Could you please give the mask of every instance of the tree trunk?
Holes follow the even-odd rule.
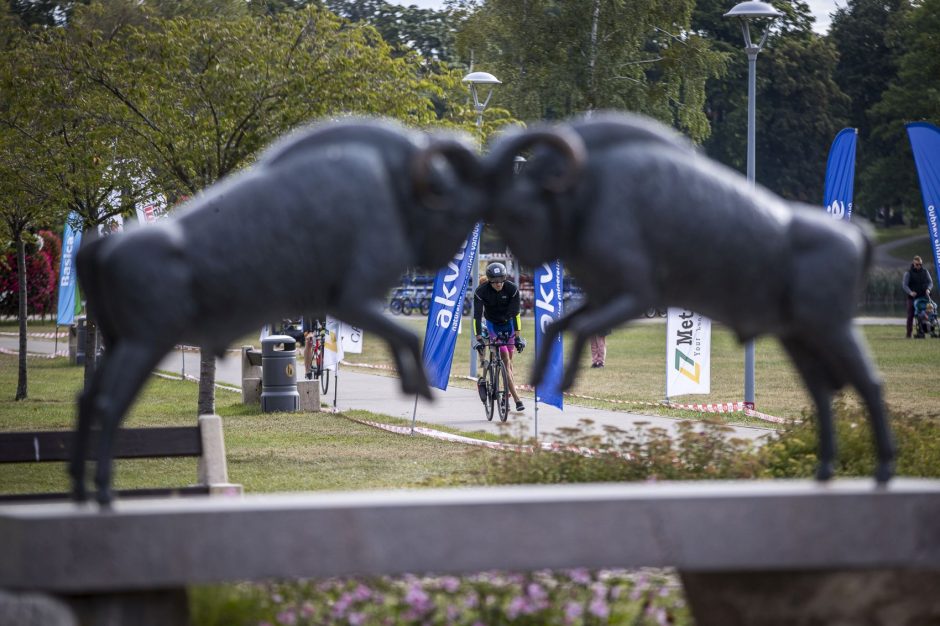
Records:
[[[84,383],[83,388],[87,391],[90,386],[97,364],[96,356],[97,354],[97,326],[93,318],[94,312],[86,299],[85,313],[86,331],[85,340]],[[83,232],[82,243],[89,242],[97,235],[96,231],[94,227],[86,227]]]
[[[587,110],[589,115],[597,108],[597,94],[596,67],[598,52],[598,46],[597,42],[600,12],[600,0],[594,0],[593,3],[591,29],[590,40],[589,63],[588,105]]]
[[[200,364],[199,391],[197,407],[197,415],[211,415],[215,413],[215,395],[216,362],[214,354],[203,348],[200,352]]]
[[[96,368],[97,342],[97,326],[92,316],[93,312],[86,307],[86,321],[85,325],[86,329],[85,343],[84,380],[84,389],[88,390]]]
[[[26,399],[28,395],[27,374],[27,281],[25,246],[21,230],[17,230],[15,236],[16,253],[18,269],[19,293],[19,344],[18,379],[15,400],[17,401]]]

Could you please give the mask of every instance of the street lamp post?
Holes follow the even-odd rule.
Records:
[[[477,117],[476,122],[477,127],[481,134],[481,148],[482,141],[483,113],[491,98],[495,86],[501,84],[501,81],[491,74],[484,72],[472,72],[463,77],[462,82],[469,85]],[[472,379],[477,377],[477,354],[473,346],[476,340],[471,326],[470,337],[470,356],[469,375]],[[490,88],[485,98],[481,103],[478,92],[478,85]],[[474,279],[471,283],[471,288],[475,288],[476,284]]]
[[[740,19],[748,62],[747,172],[747,178],[751,186],[755,186],[755,137],[756,115],[756,62],[758,54],[766,42],[772,23],[783,14],[769,4],[758,0],[747,0],[734,6],[725,16]],[[755,349],[753,340],[749,340],[745,347],[745,387],[744,396],[745,403],[753,407],[755,398]],[[752,42],[750,28],[752,22],[764,28],[759,41],[756,45]]]
[[[462,79],[462,83],[467,83],[469,86],[477,116],[477,127],[482,130],[483,118],[483,113],[490,100],[495,85],[501,84],[501,81],[491,74],[484,72],[471,72]],[[479,98],[477,87],[478,85],[483,86],[488,86],[489,90],[482,104]]]

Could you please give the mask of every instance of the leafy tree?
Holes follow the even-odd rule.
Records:
[[[924,120],[940,124],[940,44],[937,40],[937,29],[940,24],[940,3],[936,0],[925,0],[912,8],[901,7],[891,19],[888,38],[889,47],[897,57],[897,75],[881,96],[880,100],[867,111],[867,118],[871,125],[870,148],[873,153],[861,175],[861,187],[871,207],[903,208],[912,222],[917,224],[923,214],[921,194],[908,138],[904,126],[905,122]]]
[[[847,5],[836,10],[829,36],[839,52],[839,61],[833,78],[850,98],[849,124],[859,129],[858,167],[859,177],[856,211],[871,218],[879,207],[897,207],[905,201],[904,196],[894,193],[896,179],[889,185],[881,184],[882,167],[877,164],[885,159],[899,168],[895,172],[904,172],[901,163],[909,162],[909,158],[897,144],[904,130],[898,123],[885,130],[875,130],[872,109],[881,99],[888,86],[897,78],[900,49],[895,22],[911,8],[908,0],[851,0]],[[909,183],[912,178],[905,173],[904,180]]]
[[[821,203],[825,166],[829,145],[837,132],[846,124],[846,96],[831,78],[838,58],[832,44],[811,32],[813,20],[805,1],[791,3],[777,2],[774,6],[785,13],[775,24],[757,63],[756,177],[758,182],[786,197],[817,204]],[[748,69],[740,23],[736,20],[724,17],[730,6],[717,0],[699,0],[693,18],[693,29],[714,40],[716,49],[733,55],[726,74],[708,83],[706,109],[713,133],[703,144],[709,156],[742,172],[746,172],[747,131],[747,91]],[[759,37],[756,24],[751,30],[752,37]]]
[[[760,93],[757,122],[759,130],[757,145],[759,157],[758,179],[761,183],[788,198],[818,205],[822,203],[828,150],[834,137],[845,125],[848,100],[832,79],[837,59],[836,51],[828,40],[816,36],[796,37],[780,37],[769,52],[763,71],[764,79]]]
[[[693,2],[686,0],[665,0],[640,4],[611,0],[574,0],[562,3],[556,0],[487,0],[471,11],[460,31],[457,45],[463,59],[498,76],[505,84],[498,96],[519,118],[534,119],[566,117],[578,112],[612,108],[638,111],[672,123],[699,141],[708,135],[708,123],[703,111],[705,80],[721,71],[725,57],[715,52],[703,38],[689,29]]]
[[[423,9],[413,5],[405,6],[390,3],[384,0],[325,0],[325,5],[336,14],[353,22],[365,22],[375,27],[389,44],[401,51],[413,50],[429,61],[437,61],[450,63],[456,61],[455,49],[456,19],[453,11],[448,10],[438,11],[430,9]]]
[[[311,5],[304,10],[222,20],[183,18],[164,20],[153,16],[143,26],[132,25],[113,38],[90,26],[103,20],[102,6],[95,6],[77,14],[72,34],[57,41],[56,57],[67,74],[91,86],[99,115],[109,127],[118,127],[121,143],[130,147],[146,181],[172,199],[191,195],[249,163],[256,153],[274,137],[306,120],[355,113],[389,116],[420,126],[437,123],[437,114],[427,95],[446,93],[441,80],[422,79],[419,58],[412,53],[395,59],[390,48],[371,26],[350,25],[327,11]],[[202,355],[199,413],[214,411],[214,357]]]
[[[29,301],[27,270],[26,237],[29,229],[55,218],[55,206],[44,166],[47,162],[43,152],[36,153],[35,144],[28,138],[45,133],[42,117],[35,109],[37,103],[23,78],[31,73],[23,53],[27,47],[24,34],[6,12],[0,15],[0,135],[0,230],[13,241],[15,262],[8,261],[9,269],[16,268],[16,280],[6,285],[7,290],[15,288],[18,293],[8,301],[16,301],[19,323],[19,347],[18,380],[15,399],[20,400],[28,397],[28,386],[26,352],[27,344],[27,308]]]
[[[67,22],[75,6],[80,2],[70,1],[38,0],[9,0],[8,5],[12,13],[18,16],[24,25],[31,26],[35,25],[46,27],[61,26]]]

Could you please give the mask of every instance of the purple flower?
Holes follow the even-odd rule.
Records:
[[[583,608],[581,604],[577,602],[571,601],[565,605],[565,617],[568,622],[573,622],[579,619],[583,613]]]
[[[448,593],[452,593],[456,592],[459,588],[460,582],[458,578],[451,576],[443,577],[440,581],[441,588]]]
[[[655,613],[655,615],[657,626],[668,626],[670,622],[666,611],[662,608],[658,608]]]
[[[364,613],[360,612],[351,612],[347,618],[350,626],[360,626],[365,623],[366,617]]]
[[[292,609],[288,609],[277,614],[276,619],[277,623],[282,624],[286,626],[291,626],[297,623],[297,616],[296,612]]]
[[[568,571],[568,575],[571,581],[578,584],[585,585],[589,584],[592,580],[590,573],[586,568],[579,568]]]
[[[523,596],[515,596],[510,602],[506,610],[506,616],[512,621],[521,615],[527,615],[532,611],[528,599]]]
[[[469,595],[464,598],[463,604],[466,608],[471,609],[476,608],[479,604],[479,598],[475,595]]]
[[[315,613],[315,609],[313,604],[308,601],[304,602],[301,608],[301,615],[306,618],[310,617]]]
[[[542,586],[537,583],[531,582],[527,587],[526,592],[529,597],[537,602],[543,600],[547,599],[548,594],[547,593]]]
[[[353,592],[351,597],[356,601],[362,602],[368,600],[372,597],[372,592],[369,588],[362,584],[359,584]]]
[[[333,604],[331,612],[334,618],[343,618],[350,607],[352,603],[352,596],[348,593],[343,593],[337,601]]]
[[[609,615],[609,606],[603,597],[595,596],[591,601],[588,608],[590,614],[600,619],[606,619]]]
[[[279,603],[283,602],[283,596],[276,592],[271,594],[271,600],[275,603]]]

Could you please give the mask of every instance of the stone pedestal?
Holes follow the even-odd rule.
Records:
[[[68,604],[77,617],[79,626],[186,626],[190,624],[187,595],[184,588],[173,589],[79,595],[65,595],[59,597]]]
[[[242,392],[243,404],[260,404],[262,385],[261,353],[257,351],[251,346],[243,346],[241,349],[241,366]]]
[[[302,380],[297,383],[300,399],[300,412],[318,412],[321,410],[320,397],[320,381],[316,380]]]
[[[260,404],[262,386],[262,382],[260,377],[256,378],[243,378],[242,383],[242,398],[243,404],[256,405]]]
[[[682,582],[697,626],[858,626],[892,626],[940,623],[940,572],[901,570],[861,570],[857,571],[787,572],[681,573]]]

